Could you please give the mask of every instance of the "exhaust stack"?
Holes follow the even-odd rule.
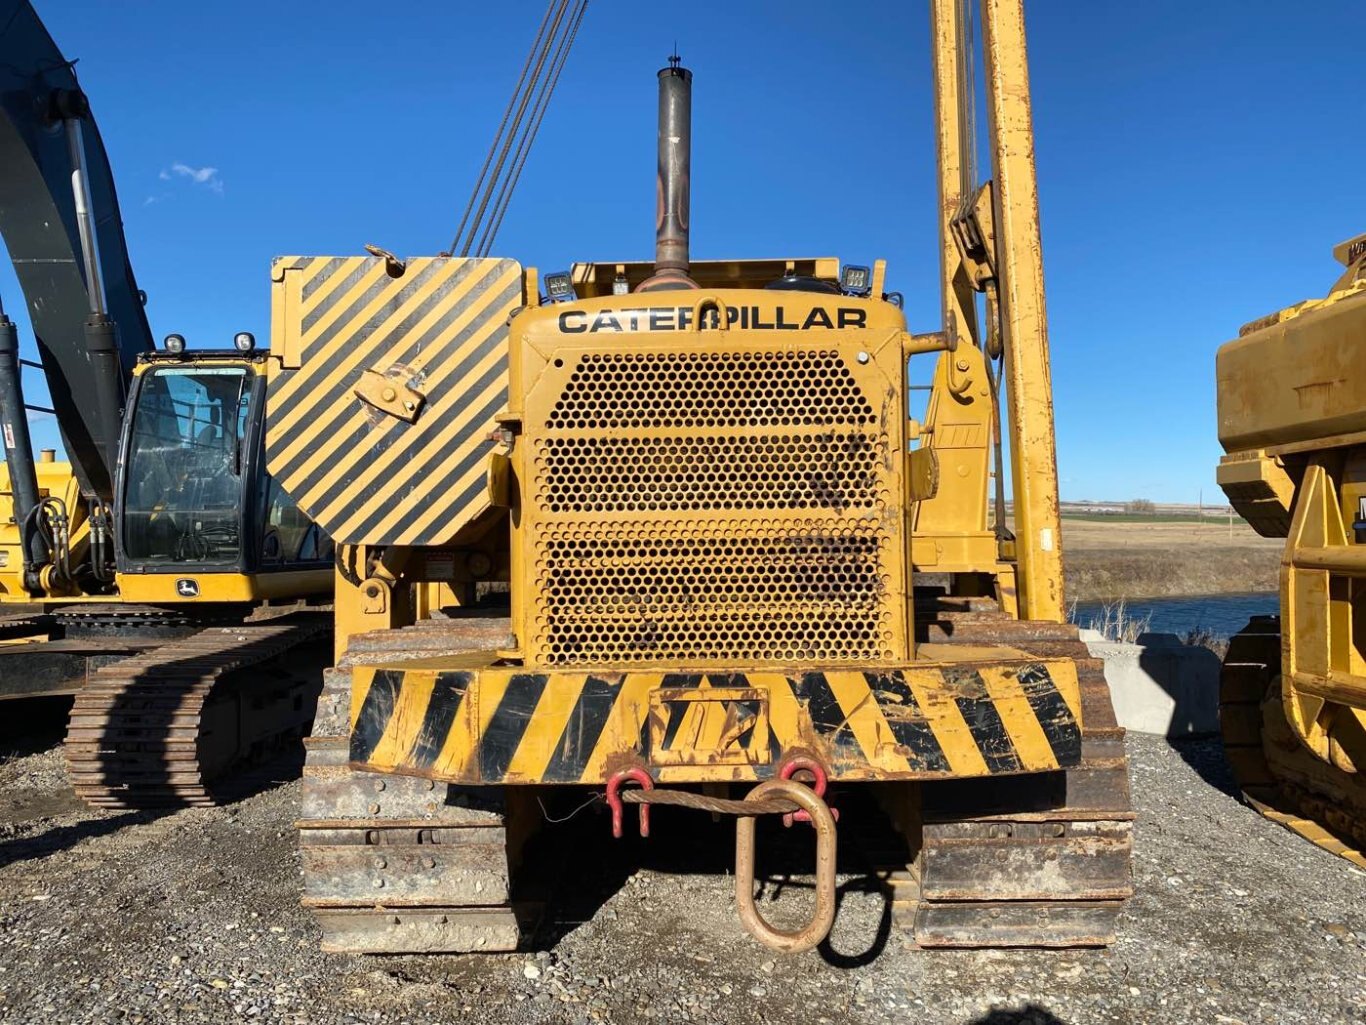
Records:
[[[691,144],[691,71],[680,66],[680,58],[676,55],[669,57],[669,66],[658,71],[659,93],[657,207],[655,274],[638,287],[639,291],[698,288],[689,275],[690,170]]]

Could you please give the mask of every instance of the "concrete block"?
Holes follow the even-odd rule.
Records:
[[[1169,634],[1143,634],[1137,643],[1122,643],[1082,636],[1092,656],[1103,659],[1118,722],[1128,730],[1170,737],[1185,737],[1218,732],[1219,657],[1205,647],[1183,645],[1179,637]]]

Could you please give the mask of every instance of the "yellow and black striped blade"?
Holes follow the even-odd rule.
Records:
[[[522,270],[515,261],[499,259],[416,258],[396,278],[384,259],[369,257],[286,257],[275,262],[272,298],[272,350],[283,355],[284,369],[272,378],[267,403],[267,467],[306,512],[339,542],[351,544],[433,545],[443,543],[490,506],[485,480],[489,433],[507,398],[507,320],[522,301]],[[367,370],[390,373],[419,392],[424,399],[412,423],[388,414],[360,400],[354,392]]]
[[[1080,701],[1075,667],[1064,659],[971,665],[930,665],[862,671],[848,669],[726,672],[533,672],[520,670],[360,667],[353,670],[351,760],[368,769],[419,774],[458,783],[602,783],[622,764],[643,764],[662,782],[765,779],[791,754],[815,755],[837,779],[937,779],[1048,771],[1081,763]]]

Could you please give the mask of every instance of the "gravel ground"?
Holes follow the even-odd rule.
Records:
[[[920,952],[891,932],[883,899],[847,851],[840,914],[828,947],[785,959],[759,948],[737,930],[729,892],[730,829],[682,812],[658,814],[655,840],[611,842],[597,809],[588,809],[547,836],[539,855],[553,854],[547,921],[525,953],[464,958],[323,956],[313,924],[299,907],[293,820],[299,796],[298,782],[279,783],[227,807],[158,816],[84,811],[66,789],[54,728],[25,741],[0,768],[0,1022],[455,1022],[932,1022],[988,1025],[1129,1022],[1291,1023],[1366,1022],[1366,875],[1256,816],[1230,796],[1217,750],[1209,741],[1172,748],[1159,738],[1131,736],[1132,776],[1139,809],[1135,898],[1121,923],[1121,940],[1109,951]],[[777,886],[782,907],[803,906],[808,894]]]

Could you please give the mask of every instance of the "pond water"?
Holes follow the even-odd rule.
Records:
[[[1149,617],[1149,631],[1184,636],[1193,630],[1209,631],[1216,637],[1226,638],[1242,629],[1252,616],[1274,614],[1278,611],[1278,594],[1273,592],[1172,597],[1130,600],[1125,602],[1125,618],[1141,620]],[[1115,603],[1085,602],[1077,605],[1072,619],[1084,628],[1105,618],[1105,607]]]

